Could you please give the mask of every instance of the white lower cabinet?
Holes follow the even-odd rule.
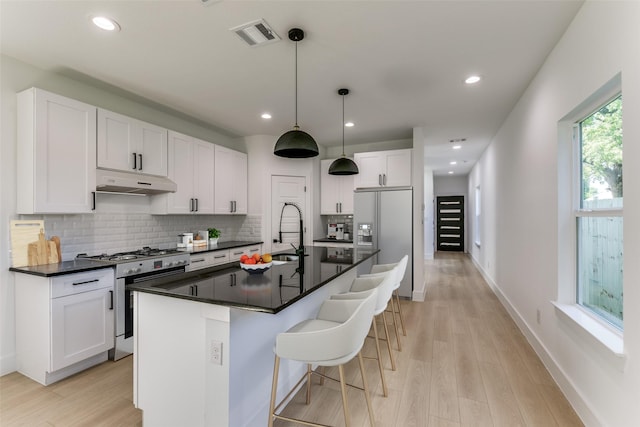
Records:
[[[44,277],[25,274],[16,274],[16,354],[18,371],[42,384],[47,385],[106,360],[108,350],[114,347],[114,307],[113,302],[114,272],[112,267],[91,271],[52,277]]]

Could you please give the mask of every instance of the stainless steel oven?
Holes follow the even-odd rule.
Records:
[[[89,258],[107,261],[115,264],[115,325],[115,347],[109,351],[109,359],[118,360],[133,353],[133,293],[127,289],[127,285],[155,279],[161,277],[185,273],[190,258],[189,254],[175,250],[165,250],[151,249],[146,247],[141,250],[110,255],[102,255]],[[86,257],[84,254],[78,257]]]

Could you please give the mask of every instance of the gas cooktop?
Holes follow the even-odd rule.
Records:
[[[146,247],[142,247],[144,248],[132,251],[109,254],[103,254],[90,256],[85,253],[78,254],[76,258],[84,258],[102,261],[107,261],[118,262],[152,258],[156,257],[160,257],[182,253],[176,249],[162,249]]]

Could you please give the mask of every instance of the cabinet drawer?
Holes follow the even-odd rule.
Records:
[[[190,264],[186,270],[191,271],[202,269],[217,265],[223,264],[229,262],[229,250],[222,250],[218,251],[209,252],[198,254],[192,254],[190,258]]]
[[[105,269],[94,270],[86,272],[58,276],[51,279],[51,298],[56,298],[95,290],[105,288],[113,288],[114,284],[114,272],[113,268],[103,268]]]
[[[244,254],[251,256],[256,253],[261,253],[261,245],[251,245],[253,246],[248,246],[236,248],[229,250],[230,254],[229,261],[231,262],[235,261],[239,261],[241,256]]]

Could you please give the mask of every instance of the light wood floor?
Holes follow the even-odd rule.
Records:
[[[388,355],[385,359],[389,397],[383,397],[376,361],[365,361],[377,426],[409,427],[464,426],[514,426],[567,427],[583,425],[521,333],[465,255],[438,253],[435,260],[426,262],[427,296],[423,303],[403,301],[408,337],[402,337],[403,350],[396,353],[397,371],[391,371]],[[142,426],[141,413],[132,406],[132,357],[116,362],[108,362],[47,387],[43,387],[16,372],[0,378],[0,426]],[[285,414],[337,426],[344,426],[340,394],[337,384],[328,381],[320,387],[315,380],[311,405],[305,405],[302,395],[296,396],[284,410]],[[361,391],[350,388],[348,394],[353,426],[369,426],[365,402]],[[346,375],[350,382],[361,385],[357,361],[347,364]],[[364,349],[366,355],[374,355],[373,341],[368,339]],[[278,420],[275,425],[281,427],[294,425]],[[326,371],[337,377],[336,369]]]

